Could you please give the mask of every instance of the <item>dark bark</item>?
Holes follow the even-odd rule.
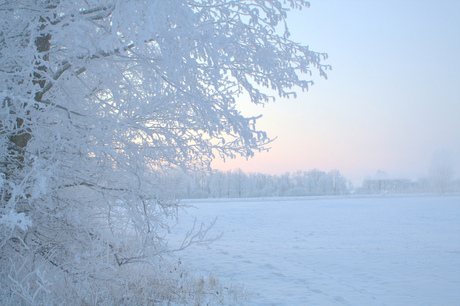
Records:
[[[9,137],[10,144],[10,149],[15,150],[17,157],[21,160],[17,160],[22,163],[24,159],[24,153],[23,151],[32,137],[31,132],[28,128],[24,129],[22,128],[24,124],[25,120],[29,120],[29,118],[17,118],[16,123],[16,127],[17,133]],[[46,52],[50,51],[50,44],[51,34],[43,34],[35,39],[35,45],[37,49],[38,53],[46,53],[42,56],[41,60],[45,61],[49,61],[49,56]],[[43,89],[46,85],[46,81],[45,77],[40,72],[46,73],[47,69],[45,65],[39,65],[33,75],[33,85],[37,84]],[[41,102],[44,92],[45,91],[40,91],[35,94],[34,100],[38,102]],[[40,59],[37,59],[37,63],[40,64]],[[24,105],[25,108],[28,105]]]

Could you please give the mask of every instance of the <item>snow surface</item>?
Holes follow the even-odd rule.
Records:
[[[245,288],[255,294],[247,305],[460,305],[460,195],[443,196],[299,198],[295,199],[261,199],[188,201],[196,207],[181,217],[183,227],[194,215],[200,220],[209,222],[218,217],[213,233],[223,232],[223,237],[208,246],[192,246],[180,254],[182,260],[205,273],[211,272],[222,281],[244,284]]]

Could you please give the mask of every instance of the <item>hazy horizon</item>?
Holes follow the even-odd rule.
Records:
[[[307,93],[300,93],[297,99],[278,99],[262,108],[251,105],[241,97],[240,102],[243,113],[254,115],[263,114],[258,127],[267,131],[271,137],[279,137],[272,143],[270,152],[256,153],[255,157],[248,161],[237,159],[225,162],[215,161],[213,167],[222,170],[241,169],[246,172],[261,172],[269,174],[277,174],[317,168],[326,171],[337,169],[345,176],[357,183],[380,170],[386,172],[389,177],[416,179],[427,176],[433,155],[440,150],[450,154],[456,178],[460,173],[460,79],[460,58],[460,2],[445,0],[434,3],[426,1],[388,1],[384,3],[363,1],[313,0],[309,9],[290,14],[288,22],[292,38],[318,52],[327,52],[330,58],[323,63],[332,65],[332,71],[328,71],[328,81],[313,75],[314,84]]]

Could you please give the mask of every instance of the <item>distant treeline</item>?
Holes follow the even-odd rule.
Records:
[[[352,183],[337,170],[327,172],[316,169],[305,171],[288,172],[282,175],[274,175],[259,173],[246,173],[239,169],[232,171],[221,171],[217,170],[207,173],[188,175],[177,169],[169,172],[165,178],[165,184],[171,184],[177,198],[228,198],[306,196],[330,195],[365,194],[390,194],[435,192],[439,193],[450,192],[460,192],[460,180],[454,180],[444,177],[433,177],[412,181],[408,179],[368,178],[364,180],[361,186],[354,187]]]
[[[439,193],[460,192],[460,179],[454,180],[437,180],[432,177],[425,178],[414,181],[407,179],[365,179],[363,182],[361,187],[356,188],[354,192],[358,194],[387,194],[410,193]]]
[[[337,170],[326,172],[315,169],[308,171],[298,171],[294,173],[286,173],[282,175],[272,175],[260,173],[246,173],[239,169],[234,171],[214,171],[204,174],[187,175],[179,170],[171,171],[168,175],[168,182],[173,183],[176,194],[179,198],[226,198],[249,197],[299,196],[318,195],[341,195],[348,194],[352,188],[351,183]]]

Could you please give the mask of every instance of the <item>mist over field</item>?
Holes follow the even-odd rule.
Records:
[[[435,159],[427,176],[414,180],[406,178],[391,178],[385,171],[378,171],[375,175],[369,176],[357,184],[343,175],[339,170],[333,170],[328,172],[317,169],[306,171],[296,171],[292,173],[287,172],[281,175],[272,175],[264,173],[246,173],[240,169],[225,171],[214,170],[206,173],[187,174],[179,169],[175,169],[165,174],[164,183],[169,185],[176,190],[176,197],[180,199],[205,198],[216,198],[273,197],[309,196],[328,195],[362,195],[417,194],[442,194],[460,192],[460,179],[456,177],[452,164],[446,159]]]

